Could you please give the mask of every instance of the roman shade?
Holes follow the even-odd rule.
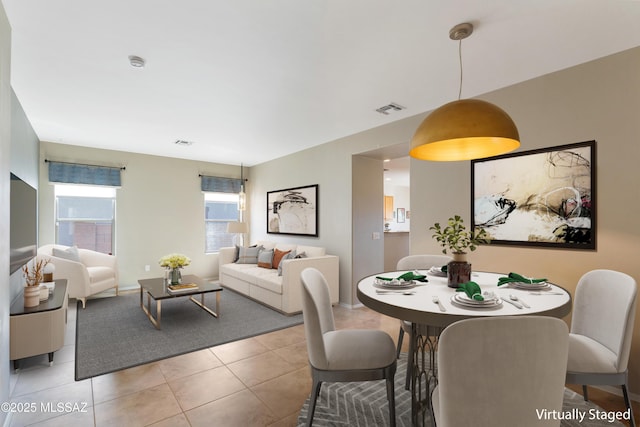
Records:
[[[49,165],[49,181],[58,183],[77,184],[99,185],[117,187],[121,187],[121,170],[124,168],[116,167],[110,167],[51,161],[46,161]]]
[[[201,181],[201,191],[224,193],[240,193],[241,189],[242,180],[235,178],[229,178],[200,175]]]

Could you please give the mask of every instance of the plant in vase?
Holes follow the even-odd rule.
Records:
[[[476,250],[478,245],[482,243],[489,243],[488,236],[485,230],[481,229],[475,234],[471,231],[467,229],[461,216],[455,215],[448,219],[446,226],[441,226],[440,223],[436,223],[429,229],[435,232],[432,236],[443,248],[442,252],[446,255],[449,251],[453,257],[453,261],[449,263],[447,270],[448,284],[451,287],[457,287],[459,283],[464,283],[470,281],[471,269],[471,265],[467,261],[467,252]]]
[[[186,266],[190,265],[191,261],[188,257],[182,254],[173,253],[175,254],[164,255],[159,261],[160,266],[164,267],[168,270],[169,274],[169,282],[172,284],[179,284],[181,281],[181,274],[180,269]]]
[[[40,284],[43,280],[44,268],[49,264],[50,260],[46,259],[37,259],[37,258],[23,267],[23,271],[25,279],[24,298],[24,307],[34,307],[40,305]]]

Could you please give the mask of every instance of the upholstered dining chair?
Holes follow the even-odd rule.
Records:
[[[626,406],[630,413],[630,426],[635,426],[633,415],[628,394],[628,376],[627,367],[631,345],[636,306],[637,283],[631,276],[617,271],[600,269],[587,272],[579,279],[575,293],[569,343],[569,354],[566,378],[566,383],[582,385],[584,401],[588,400],[587,385],[617,385],[621,386]]]
[[[395,427],[395,405],[394,378],[396,367],[395,347],[392,338],[385,332],[378,330],[336,330],[334,320],[328,286],[326,280],[320,271],[314,268],[307,268],[301,272],[303,317],[309,359],[312,375],[312,387],[306,425],[311,426],[319,393],[323,382],[344,382],[378,380],[385,379],[389,410],[390,425]]]
[[[396,269],[399,271],[406,270],[427,270],[433,267],[437,267],[446,265],[454,258],[445,255],[419,254],[406,256],[400,259],[397,263]],[[405,333],[409,335],[410,341],[408,353],[410,359],[413,352],[413,339],[411,336],[411,322],[400,320],[399,336],[397,341],[396,358],[400,356],[403,340]],[[410,387],[412,371],[412,363],[408,360],[407,365],[405,387],[408,391]]]
[[[541,410],[551,413],[562,411],[569,334],[567,324],[560,319],[541,316],[497,316],[463,320],[449,325],[440,335],[437,354],[438,384],[432,394],[433,413],[438,427],[474,426],[479,427],[523,427],[560,426],[560,418],[539,416]]]

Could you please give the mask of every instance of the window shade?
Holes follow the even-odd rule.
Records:
[[[239,193],[241,190],[241,186],[242,182],[241,179],[234,178],[230,178],[207,176],[201,175],[201,190],[203,191],[223,193]]]
[[[121,168],[88,165],[47,161],[49,165],[49,181],[61,183],[77,184],[100,185],[117,187],[121,187]]]

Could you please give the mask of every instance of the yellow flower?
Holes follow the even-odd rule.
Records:
[[[191,263],[191,260],[186,256],[182,254],[178,254],[174,253],[175,254],[164,255],[159,261],[160,266],[173,269],[185,267]]]

